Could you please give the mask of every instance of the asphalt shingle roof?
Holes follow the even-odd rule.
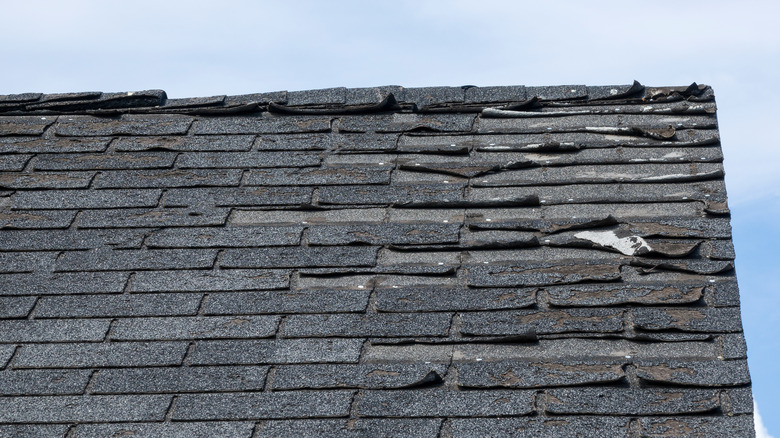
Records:
[[[0,437],[277,437],[281,436],[414,437],[753,437],[751,396],[713,91],[709,86],[646,87],[637,83],[621,86],[371,88],[318,90],[169,100],[163,92],[0,95]]]

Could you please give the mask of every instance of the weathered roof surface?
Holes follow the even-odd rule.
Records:
[[[705,86],[651,88],[636,84],[623,86],[374,88],[321,90],[168,100],[164,92],[0,95],[0,436],[105,437],[200,436],[263,437],[295,436],[526,437],[753,437],[752,405],[713,92]]]

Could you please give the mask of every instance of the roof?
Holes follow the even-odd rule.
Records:
[[[171,100],[162,92],[0,95],[0,436],[103,437],[199,436],[264,437],[293,436],[525,437],[753,436],[751,393],[713,92],[709,86],[646,87],[636,82],[625,86],[347,88]]]

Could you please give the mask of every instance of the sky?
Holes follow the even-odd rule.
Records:
[[[635,79],[652,86],[706,84],[715,88],[741,294],[743,321],[747,340],[754,395],[768,432],[780,436],[780,380],[773,375],[780,346],[780,297],[776,267],[780,237],[780,227],[775,220],[780,212],[780,150],[771,129],[780,121],[780,32],[777,24],[780,2],[766,1],[573,1],[424,0],[408,1],[200,1],[133,0],[128,2],[28,0],[1,0],[4,19],[0,31],[0,94],[27,92],[120,91],[163,89],[173,98],[322,88],[374,86],[495,85],[629,84]]]

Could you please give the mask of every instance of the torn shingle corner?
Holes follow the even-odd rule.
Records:
[[[753,437],[751,397],[714,96],[709,86],[651,87],[636,82],[616,86],[365,87],[169,99],[163,90],[0,95],[0,436],[225,436],[472,437],[476,436]]]

